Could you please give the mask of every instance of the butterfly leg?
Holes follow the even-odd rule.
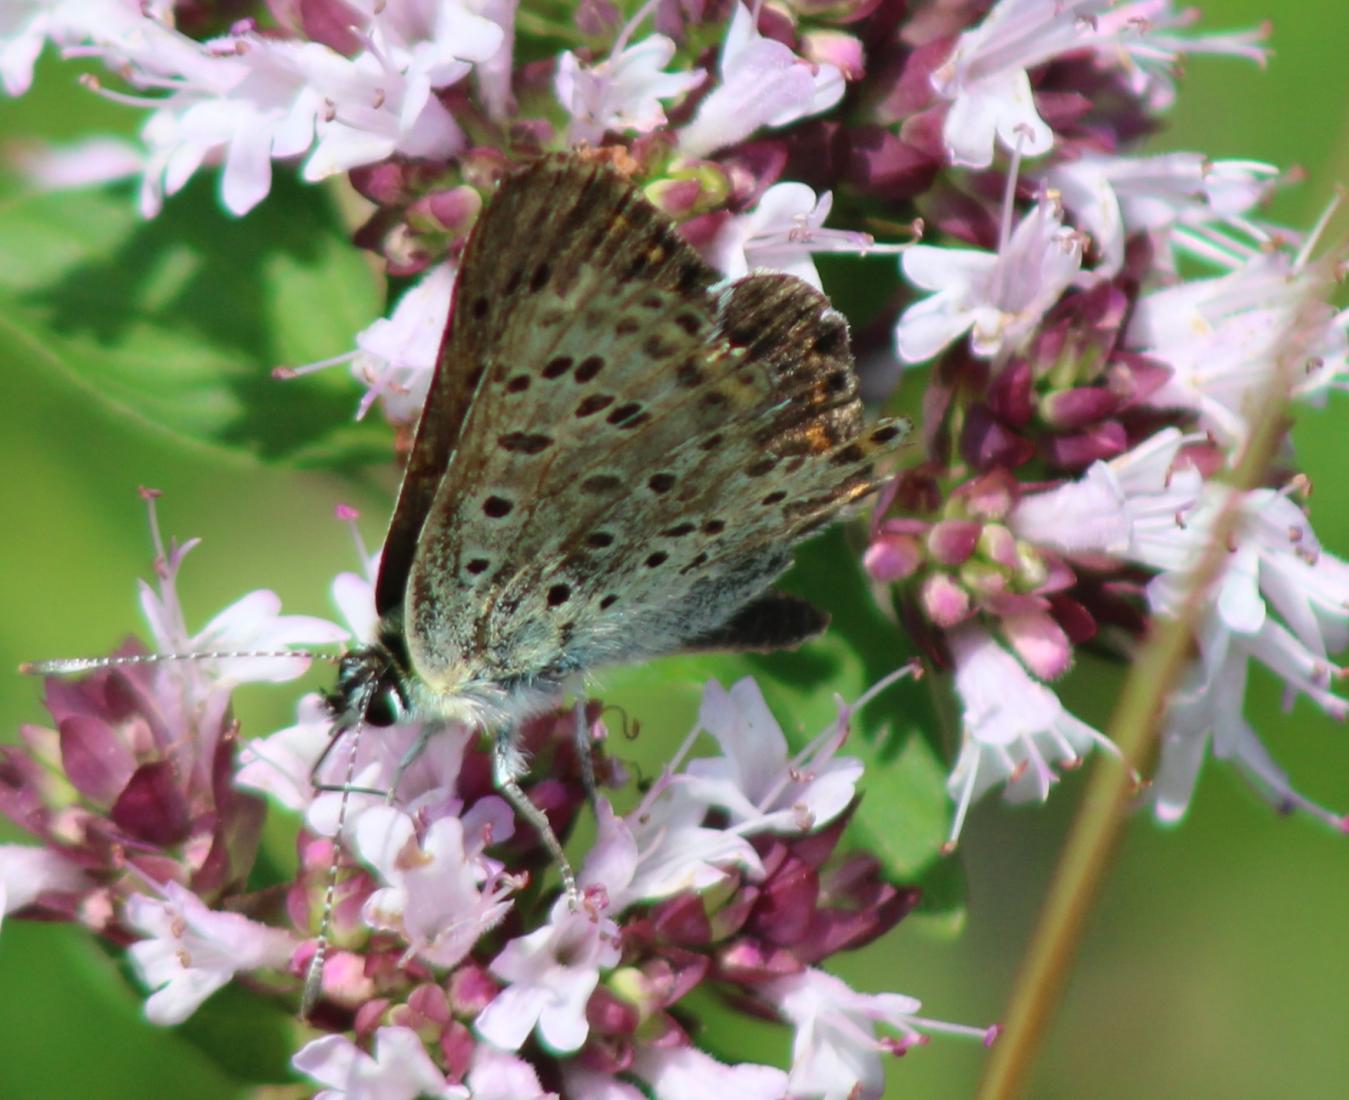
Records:
[[[416,739],[403,754],[397,763],[390,787],[386,794],[386,802],[392,805],[400,785],[402,777],[407,769],[422,753],[426,748],[433,733],[437,731],[434,722],[425,722],[422,726]]]
[[[574,708],[574,741],[581,777],[587,800],[593,813],[597,798],[597,788],[593,757],[593,741],[591,728],[586,719],[586,700],[579,697]]]
[[[573,909],[579,908],[579,893],[574,872],[544,812],[530,800],[517,781],[527,772],[526,762],[516,743],[514,728],[506,727],[494,733],[493,748],[494,782],[497,788],[522,818],[534,827],[558,868],[569,903]]]

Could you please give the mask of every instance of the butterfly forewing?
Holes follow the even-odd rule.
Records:
[[[415,671],[436,692],[555,679],[570,671],[735,638],[732,620],[788,565],[791,545],[874,486],[873,460],[896,446],[903,432],[890,422],[864,432],[843,320],[819,293],[790,275],[758,275],[727,284],[686,245],[674,224],[603,163],[570,156],[544,158],[505,182],[484,212],[463,258],[451,323],[397,509],[380,579],[381,609],[403,600],[407,644]],[[740,634],[767,645],[777,619],[804,638],[813,620],[804,609],[770,600],[745,618]]]

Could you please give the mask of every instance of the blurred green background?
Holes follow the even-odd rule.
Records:
[[[1129,830],[1031,1093],[1038,1100],[1093,1098],[1329,1096],[1349,1094],[1349,949],[1342,933],[1349,916],[1349,843],[1306,819],[1279,819],[1226,768],[1209,766],[1187,822],[1169,832],[1140,817]],[[150,551],[138,484],[162,489],[161,519],[167,532],[204,539],[186,568],[181,588],[193,627],[250,588],[273,587],[293,611],[328,614],[328,580],[355,562],[348,535],[331,517],[337,501],[359,506],[368,540],[379,540],[392,484],[246,462],[186,446],[146,423],[107,411],[0,320],[0,357],[5,553],[0,583],[0,670],[29,658],[100,653],[140,625],[133,582],[147,573]],[[10,921],[0,935],[0,1100],[190,1094],[203,1100],[245,1093],[182,1036],[150,1028],[140,1019],[140,998],[105,955],[72,929]],[[1172,125],[1154,145],[1304,166],[1308,182],[1278,198],[1271,216],[1290,225],[1309,225],[1349,171],[1349,38],[1341,0],[1309,0],[1275,9],[1247,0],[1212,0],[1204,6],[1205,28],[1243,27],[1273,17],[1275,57],[1264,74],[1243,63],[1198,58],[1190,63]],[[968,879],[968,921],[962,936],[947,940],[929,928],[903,925],[880,946],[843,961],[838,970],[868,990],[895,989],[920,997],[932,1016],[978,1024],[998,1019],[1082,781],[1072,775],[1044,810],[1009,810],[994,799],[974,810],[961,851]],[[1349,742],[1344,731],[1304,706],[1283,715],[1273,685],[1261,680],[1250,710],[1276,756],[1307,795],[1349,810]],[[1296,436],[1303,466],[1316,482],[1312,519],[1328,548],[1349,554],[1349,485],[1339,483],[1349,409],[1343,400],[1301,417]],[[0,104],[0,135],[60,134],[93,111],[124,127],[127,116],[68,84],[67,73],[47,65],[28,100]],[[942,1099],[970,1096],[984,1057],[975,1044],[939,1039],[895,1066],[890,1095]],[[1063,690],[1070,705],[1088,721],[1104,725],[1118,672],[1084,664]],[[13,675],[0,697],[0,732],[43,718],[36,685]],[[262,731],[288,723],[293,691],[254,689],[243,702],[245,727]],[[283,355],[240,339],[228,349],[237,367],[262,377]],[[345,351],[362,303],[346,301],[316,357]],[[22,241],[0,239],[0,264],[41,264]],[[221,331],[230,328],[232,282],[218,290]],[[222,215],[215,226],[228,256],[230,222]],[[0,181],[0,204],[12,201],[18,185]],[[240,256],[239,286],[255,279]]]

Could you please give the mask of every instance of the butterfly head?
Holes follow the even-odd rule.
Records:
[[[411,718],[413,710],[412,682],[401,630],[383,630],[378,641],[371,645],[352,650],[340,659],[335,687],[325,694],[325,700],[335,716],[338,728],[350,728],[362,722],[375,727],[387,727]]]

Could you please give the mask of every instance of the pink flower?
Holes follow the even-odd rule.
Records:
[[[180,545],[172,541],[166,549],[160,537],[154,510],[154,494],[147,493],[155,548],[158,591],[142,580],[139,584],[141,605],[160,653],[201,654],[202,658],[174,664],[173,670],[200,700],[214,690],[227,691],[241,682],[285,682],[303,674],[311,663],[305,653],[277,654],[291,645],[330,645],[347,639],[347,632],[336,624],[311,616],[281,616],[279,596],[265,589],[249,593],[215,616],[199,633],[190,636],[176,590],[176,580],[184,558],[199,542],[194,539]]]
[[[577,1050],[585,1043],[590,1026],[586,1018],[586,1004],[599,982],[599,970],[615,967],[619,961],[618,930],[613,921],[583,908],[572,910],[565,895],[554,905],[549,923],[528,934],[510,941],[490,966],[491,973],[508,984],[474,1021],[477,1031],[492,1044],[505,1050],[518,1050],[537,1027],[540,1041],[553,1051],[565,1053]]]
[[[381,1027],[375,1032],[373,1057],[343,1035],[327,1035],[309,1042],[293,1056],[292,1065],[300,1072],[328,1087],[316,1094],[315,1100],[419,1100],[423,1097],[434,1097],[440,1100],[470,1100],[470,1089],[448,1083],[444,1075],[430,1059],[420,1037],[406,1027]]]
[[[34,64],[48,40],[62,46],[78,43],[93,31],[101,28],[107,32],[141,18],[140,5],[126,0],[9,0],[0,11],[0,79],[8,96],[23,95],[31,85]]]
[[[1187,440],[1177,428],[1165,429],[1114,460],[1093,463],[1081,478],[1049,490],[1021,497],[1011,514],[1010,525],[1019,537],[1069,555],[1106,554],[1163,569],[1175,564],[1175,536],[1199,501],[1204,478],[1193,465],[1177,461]]]
[[[737,1100],[784,1100],[788,1096],[787,1075],[777,1068],[749,1063],[726,1065],[697,1049],[687,1046],[668,1047],[642,1046],[632,1066],[633,1072],[649,1086],[656,1100],[707,1100],[711,1097],[733,1097]]]
[[[1222,444],[1235,445],[1246,440],[1253,400],[1262,400],[1273,382],[1285,381],[1289,396],[1320,404],[1328,390],[1338,387],[1349,374],[1349,311],[1338,311],[1329,303],[1336,281],[1334,256],[1311,261],[1307,254],[1315,234],[1298,255],[1264,249],[1254,253],[1223,276],[1179,284],[1143,294],[1135,306],[1126,335],[1128,346],[1169,366],[1172,376],[1148,397],[1148,405],[1163,409],[1186,409],[1195,414],[1201,428],[1213,432]]]
[[[0,844],[0,923],[6,914],[22,909],[49,892],[82,893],[91,887],[92,883],[77,865],[54,850],[37,846]]]
[[[672,797],[665,783],[626,819],[617,817],[605,799],[597,799],[598,834],[578,877],[582,888],[603,888],[612,913],[617,914],[635,902],[660,900],[687,891],[701,891],[728,880],[732,871],[742,869],[753,878],[762,874],[762,864],[751,843],[732,831],[703,826],[708,806],[693,799]]]
[[[333,738],[333,716],[331,710],[319,695],[310,694],[303,697],[297,706],[297,723],[269,736],[254,738],[244,743],[239,754],[239,766],[234,780],[238,786],[270,795],[285,808],[302,814],[314,799],[313,766]]]
[[[675,782],[680,796],[722,809],[742,834],[761,831],[808,832],[825,825],[844,812],[856,795],[856,785],[863,771],[859,759],[833,756],[846,734],[846,725],[839,721],[797,757],[789,757],[787,741],[752,678],[744,678],[727,691],[713,680],[705,686],[699,717],[700,725],[717,740],[723,756],[691,760]]]
[[[913,245],[905,250],[901,263],[904,275],[920,289],[936,292],[907,308],[895,329],[896,348],[902,359],[913,364],[932,358],[966,331],[972,331],[971,347],[975,355],[992,359],[1014,352],[1033,334],[1045,314],[1079,273],[1082,257],[1081,235],[1062,226],[1058,205],[1046,197],[1020,222],[997,253],[971,249]]]
[[[1279,767],[1244,714],[1248,669],[1253,647],[1237,644],[1227,646],[1218,660],[1213,659],[1221,630],[1211,620],[1200,633],[1199,644],[1205,652],[1203,662],[1196,662],[1170,703],[1162,736],[1160,758],[1149,792],[1157,821],[1168,825],[1178,823],[1187,813],[1203,761],[1210,749],[1216,758],[1232,761],[1258,792],[1283,812],[1301,811],[1325,822],[1337,831],[1349,833],[1349,815],[1339,815],[1309,800],[1295,789],[1286,773]],[[1262,645],[1266,661],[1275,644],[1292,642],[1287,633],[1271,624]]]
[[[136,893],[126,901],[126,921],[131,928],[149,938],[133,943],[127,953],[140,979],[153,990],[144,1007],[150,1022],[167,1027],[190,1017],[204,1000],[242,971],[285,967],[295,946],[289,935],[236,914],[212,910],[192,892],[172,881],[161,885],[162,899]]]
[[[1004,795],[1010,801],[1045,800],[1057,779],[1054,765],[1075,766],[1094,745],[1114,753],[1114,747],[1103,735],[1069,713],[1052,690],[1031,678],[1019,662],[977,625],[967,625],[945,636],[955,662],[955,686],[962,705],[962,740],[959,755],[948,781],[948,789],[958,804],[948,844],[955,845],[971,802],[1000,781],[1006,784]]]
[[[137,145],[124,139],[104,136],[94,136],[69,144],[56,145],[36,142],[17,145],[12,150],[13,163],[25,179],[40,189],[53,191],[91,186],[137,176],[144,170],[145,156]]]
[[[1178,224],[1190,227],[1221,226],[1238,219],[1270,194],[1277,179],[1277,168],[1260,162],[1232,161],[1210,162],[1197,153],[1176,152],[1146,157],[1125,157],[1091,154],[1053,166],[1043,175],[1045,185],[1057,192],[1078,226],[1090,234],[1103,256],[1094,273],[1113,277],[1123,266],[1126,235],[1145,231],[1154,237],[1162,257],[1169,257],[1174,242],[1169,231]],[[1165,259],[1164,267],[1174,270],[1174,260]]]
[[[452,291],[457,269],[453,262],[447,261],[431,267],[412,288],[402,295],[390,316],[378,319],[356,336],[357,351],[352,355],[352,374],[369,388],[360,405],[358,416],[363,416],[375,399],[381,400],[386,415],[396,424],[414,424],[420,414],[438,357],[450,312]]]
[[[1036,109],[1028,70],[1067,54],[1090,48],[1103,68],[1121,67],[1130,77],[1136,94],[1148,97],[1154,109],[1165,105],[1170,99],[1170,70],[1186,52],[1232,53],[1262,61],[1266,53],[1252,33],[1187,39],[1167,32],[1183,24],[1189,17],[1172,14],[1170,0],[1116,4],[1108,0],[1000,0],[977,27],[961,35],[947,60],[931,73],[933,89],[951,103],[942,133],[952,164],[984,169],[992,163],[995,141],[1027,158],[1044,154],[1054,145],[1054,133]]]
[[[1091,41],[1090,20],[1109,7],[1109,0],[1000,0],[977,27],[961,35],[947,60],[932,73],[932,86],[940,96],[951,101],[942,134],[952,164],[984,169],[992,163],[995,139],[1008,150],[1030,157],[1044,154],[1053,146],[1053,132],[1036,110],[1027,70],[1058,55],[1080,47]]]
[[[472,1066],[467,1076],[467,1083],[471,1091],[472,1100],[559,1100],[558,1094],[544,1091],[534,1067],[525,1060],[485,1044],[479,1044],[474,1050]],[[580,1100],[569,1092],[567,1100]]]
[[[840,979],[817,969],[808,970],[764,985],[762,995],[795,1029],[788,1095],[801,1100],[864,1100],[882,1097],[884,1090],[883,1054],[898,1055],[928,1040],[923,1032],[942,1031],[975,1037],[990,1042],[995,1029],[980,1029],[919,1018],[920,1001],[900,994],[863,994],[852,989]],[[875,1032],[877,1023],[899,1032],[899,1039],[877,1039]]]
[[[829,109],[842,98],[845,88],[843,73],[831,64],[813,64],[797,56],[785,45],[759,33],[751,9],[737,0],[719,59],[719,82],[701,104],[691,122],[679,131],[679,150],[689,157],[702,157],[743,140],[763,126],[779,127]]]
[[[818,198],[813,190],[803,183],[787,182],[769,186],[752,211],[730,218],[705,250],[709,262],[731,278],[739,278],[754,270],[765,269],[792,274],[819,289],[822,284],[810,254],[814,252],[847,252],[864,255],[872,251],[883,253],[897,251],[892,245],[876,248],[870,235],[853,231],[822,228],[832,206],[832,195],[827,192]]]
[[[510,909],[509,894],[518,883],[488,870],[478,857],[484,842],[502,838],[478,834],[466,851],[464,821],[457,817],[440,817],[429,826],[423,838],[418,839],[412,817],[391,806],[373,808],[362,816],[355,834],[357,848],[363,860],[376,869],[387,886],[373,893],[365,903],[365,921],[376,929],[396,932],[409,946],[409,951],[437,967],[450,968],[461,962],[480,937],[496,925]],[[485,888],[480,890],[479,881],[486,878]]]
[[[556,96],[572,119],[567,138],[573,144],[597,144],[607,131],[647,133],[667,123],[660,101],[680,97],[700,85],[707,75],[700,68],[687,72],[664,72],[677,50],[674,41],[659,33],[632,45],[626,45],[638,20],[644,18],[648,9],[644,6],[619,36],[609,57],[597,63],[585,66],[571,50],[559,55],[554,84]]]
[[[1230,506],[1239,509],[1239,519],[1196,641],[1200,656],[1165,731],[1162,768],[1167,780],[1157,795],[1159,816],[1173,821],[1184,813],[1207,739],[1212,736],[1215,754],[1236,758],[1277,801],[1314,809],[1293,794],[1283,774],[1275,768],[1241,714],[1249,659],[1259,660],[1284,681],[1289,702],[1298,694],[1306,695],[1333,718],[1349,717],[1349,704],[1332,690],[1340,671],[1326,656],[1349,643],[1349,564],[1322,550],[1303,512],[1283,494],[1268,489],[1250,491],[1234,502],[1226,488],[1211,483],[1185,525],[1174,530],[1172,568],[1153,579],[1146,592],[1153,613],[1162,616],[1175,616],[1187,600],[1192,570],[1210,543],[1217,518]]]

